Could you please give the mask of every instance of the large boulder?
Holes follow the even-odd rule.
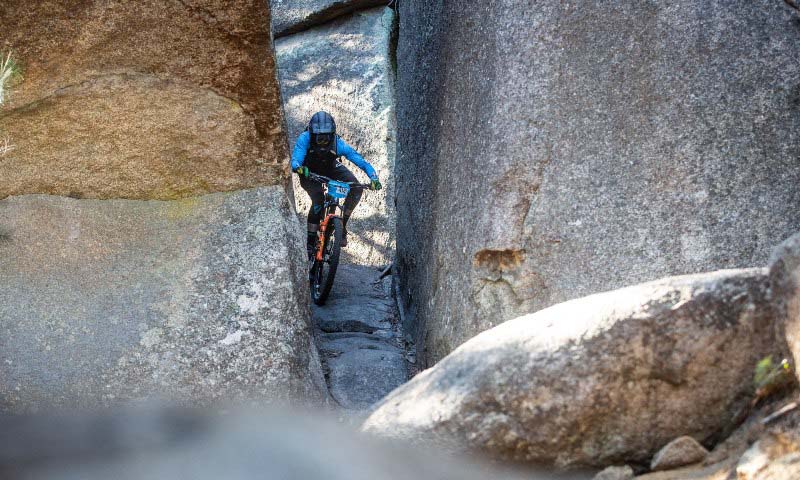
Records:
[[[290,139],[292,145],[317,110],[326,110],[336,119],[338,133],[374,166],[386,188],[378,192],[365,192],[349,226],[349,245],[346,250],[360,264],[384,264],[391,261],[394,247],[394,157],[395,153],[393,76],[390,57],[393,10],[386,8],[374,8],[345,16],[327,24],[276,40],[276,48],[280,80]],[[299,211],[305,214],[310,206],[308,197],[295,179],[295,195]],[[364,182],[369,181],[361,170],[345,161],[347,165]]]
[[[54,405],[104,405],[152,397],[165,398],[195,405],[224,399],[278,401],[298,399],[312,403],[325,401],[328,395],[310,328],[302,233],[283,187],[274,186],[174,201],[85,200],[39,195],[11,197],[0,202],[0,409],[19,411]]]
[[[765,264],[774,242],[800,229],[800,105],[797,80],[800,76],[800,49],[786,47],[798,43],[796,15],[781,2],[691,0],[679,2],[603,1],[538,3],[534,9],[527,0],[492,0],[470,9],[459,3],[439,1],[400,2],[398,60],[398,197],[398,263],[410,328],[416,329],[420,356],[430,365],[473,336],[504,321],[576,297],[672,275]]]
[[[256,0],[120,1],[31,2],[23,0],[6,0],[0,10],[0,29],[3,33],[3,45],[23,66],[24,81],[15,87],[0,113],[0,133],[16,147],[0,161],[0,196],[40,193],[90,198],[171,199],[285,182],[287,147],[270,30],[270,14],[267,2]]]
[[[375,434],[443,445],[453,451],[476,451],[497,459],[565,466],[647,463],[657,450],[676,437],[687,435],[710,445],[719,440],[742,415],[752,399],[752,368],[773,346],[775,313],[769,302],[769,283],[765,270],[753,269],[674,277],[574,300],[505,323],[471,339],[438,363],[386,397],[362,426],[364,430]]]
[[[272,27],[275,38],[281,37],[317,26],[352,12],[378,6],[383,6],[387,4],[386,0],[270,0],[270,7],[272,11]]]
[[[773,289],[776,305],[780,308],[785,319],[779,326],[778,334],[786,340],[789,352],[792,357],[795,375],[800,379],[800,372],[797,367],[800,363],[800,232],[786,240],[774,250],[770,264],[770,274],[773,284]]]

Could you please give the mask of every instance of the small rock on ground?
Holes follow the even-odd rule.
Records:
[[[625,465],[623,466],[611,466],[606,468],[593,477],[593,480],[632,480],[634,477],[634,470],[629,466]]]
[[[672,441],[662,448],[654,457],[651,464],[651,470],[666,470],[680,467],[700,462],[706,458],[709,452],[692,437],[682,436]]]

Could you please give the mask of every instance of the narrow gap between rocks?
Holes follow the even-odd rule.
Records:
[[[414,357],[403,335],[401,317],[394,299],[393,278],[383,266],[358,265],[358,258],[364,250],[351,244],[350,248],[344,250],[331,293],[325,305],[311,307],[317,345],[330,395],[348,419],[356,421],[376,403],[397,387],[408,380]],[[362,11],[376,11],[376,6],[385,6],[391,2],[367,0],[350,4],[346,7],[337,4],[312,16],[306,22],[274,33],[277,40],[344,21],[346,15],[356,15]],[[390,30],[384,75],[383,84],[389,86],[393,105],[397,65],[396,52],[399,25],[396,8],[391,25],[384,24],[388,17],[376,16],[382,27]],[[390,165],[386,172],[378,170],[388,189],[393,176],[391,146],[381,164]],[[339,108],[344,116],[339,123],[356,127],[359,123],[345,114],[356,115],[361,113]],[[317,80],[321,84],[347,73],[335,70]],[[360,228],[375,226],[354,223],[352,238],[360,238]],[[314,97],[315,108],[324,108],[328,99]],[[301,90],[284,89],[283,94],[289,96],[305,93]],[[352,97],[352,103],[365,107],[371,104]],[[391,114],[389,131],[394,133],[396,120]],[[304,207],[300,205],[300,222],[305,223]],[[367,147],[369,133],[365,132],[361,142]],[[328,58],[330,65],[336,65],[338,58]],[[297,189],[293,194],[303,197],[306,193]],[[392,251],[382,261],[390,261]],[[395,229],[393,222],[385,227]],[[375,263],[372,257],[364,263]],[[334,104],[334,117],[338,107]],[[287,53],[287,58],[296,58]],[[387,202],[391,201],[387,192]]]

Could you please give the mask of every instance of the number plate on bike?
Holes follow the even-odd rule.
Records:
[[[328,194],[332,197],[339,199],[345,198],[348,194],[350,189],[349,185],[345,183],[334,181],[328,181]]]

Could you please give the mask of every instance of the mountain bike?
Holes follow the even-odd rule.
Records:
[[[308,178],[322,184],[324,188],[325,198],[322,208],[323,216],[319,226],[317,244],[312,257],[309,260],[309,277],[312,300],[318,305],[324,304],[331,290],[339,261],[342,240],[344,233],[343,221],[339,201],[346,198],[351,188],[357,188],[370,189],[370,184],[340,182],[327,177],[309,172]]]

